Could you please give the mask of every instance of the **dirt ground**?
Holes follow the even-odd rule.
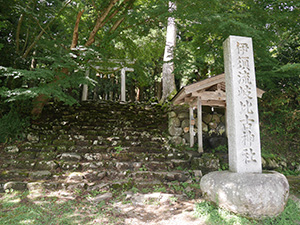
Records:
[[[114,203],[114,206],[121,214],[125,216],[125,224],[136,225],[142,225],[146,224],[155,225],[170,225],[197,224],[201,224],[201,221],[195,217],[194,213],[194,209],[196,202],[200,202],[202,199],[194,200],[189,200],[180,195],[178,196],[169,194],[157,193],[152,193],[150,194],[136,194],[131,197],[127,198],[131,200],[129,204],[125,204],[121,202]]]

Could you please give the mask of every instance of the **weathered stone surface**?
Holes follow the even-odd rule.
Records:
[[[212,115],[210,114],[205,114],[202,119],[206,124],[209,124],[210,123],[212,119]]]
[[[172,118],[176,117],[176,113],[173,111],[172,111],[168,113],[168,117],[169,119]]]
[[[225,124],[223,123],[219,123],[216,129],[218,135],[220,136],[225,135],[226,129]]]
[[[203,175],[201,170],[193,170],[194,175],[196,182],[199,182],[200,180]]]
[[[200,185],[203,195],[206,199],[215,203],[220,207],[233,212],[236,213],[253,218],[271,217],[279,214],[283,211],[288,199],[289,191],[289,185],[287,180],[284,175],[276,172],[264,173],[234,173],[227,171],[216,171],[218,172],[213,172],[206,175],[201,179]]]
[[[67,181],[81,181],[81,182],[85,179],[85,175],[83,173],[79,172],[72,172],[74,173],[70,173],[67,178]]]
[[[30,173],[29,176],[31,179],[46,179],[48,178],[52,175],[50,171],[46,170],[42,170],[44,171],[35,171]]]
[[[267,158],[269,159],[266,159],[267,164],[266,162],[266,168],[269,169],[278,169],[280,167],[279,164],[274,160],[276,159]]]
[[[107,193],[99,195],[93,198],[88,198],[89,201],[90,199],[90,201],[95,203],[99,203],[103,201],[107,201],[112,198],[113,194],[112,196],[112,193],[108,192]]]
[[[171,143],[175,145],[177,145],[184,144],[185,140],[179,136],[175,136],[171,138]]]
[[[176,127],[180,127],[180,122],[179,118],[176,117],[174,118],[169,119],[169,126],[172,127],[172,126]]]
[[[35,134],[31,133],[30,132],[27,136],[27,140],[32,143],[38,143],[39,141],[39,136]]]
[[[226,87],[226,103],[228,127],[228,139],[229,161],[229,167],[231,171],[241,173],[247,172],[251,173],[255,172],[262,173],[260,137],[258,111],[256,84],[252,39],[248,37],[230,36],[223,42],[224,54],[225,79]]]
[[[218,158],[212,154],[206,153],[204,153],[201,158],[193,158],[191,162],[191,168],[197,170],[202,170],[203,174],[207,174],[208,172],[217,171],[220,167],[220,163]]]
[[[54,169],[58,168],[58,164],[54,161],[40,161],[36,163],[35,168],[35,169],[42,170],[40,169],[45,170],[56,170]]]
[[[189,127],[189,120],[187,119],[186,119],[181,122],[181,126],[184,130],[185,127]],[[197,124],[197,123],[196,122],[196,124]]]
[[[185,113],[179,113],[178,116],[179,119],[185,119],[189,118],[189,113],[187,112]]]
[[[99,153],[87,153],[84,155],[84,159],[89,160],[87,161],[91,161],[98,160],[96,161],[102,160],[102,155]]]
[[[45,188],[43,182],[31,182],[27,184],[27,187],[30,192],[39,192],[44,190]]]
[[[59,157],[61,160],[72,161],[79,161],[81,160],[81,156],[75,153],[64,153]]]
[[[20,151],[18,147],[16,146],[7,146],[6,148],[5,146],[5,151],[9,153],[18,153]]]
[[[80,163],[76,162],[64,162],[60,164],[60,167],[64,170],[76,170],[81,168],[81,167]]]
[[[22,191],[27,190],[27,183],[23,182],[7,182],[9,183],[5,183],[3,187],[4,190],[10,190],[10,189]]]
[[[173,136],[180,136],[182,132],[182,130],[183,129],[172,126],[170,126],[168,130],[170,135]]]

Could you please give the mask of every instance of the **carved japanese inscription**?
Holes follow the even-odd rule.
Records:
[[[257,103],[257,99],[255,75],[253,54],[252,39],[250,38],[234,36],[230,36],[224,43],[224,55],[225,69],[226,91],[227,118],[229,151],[229,166],[231,171],[236,172],[261,172],[261,155],[260,148],[259,125]]]

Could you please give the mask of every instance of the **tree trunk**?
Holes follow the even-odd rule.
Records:
[[[161,102],[165,101],[174,91],[176,91],[175,81],[174,74],[174,61],[173,63],[174,55],[174,49],[176,45],[176,30],[175,18],[173,17],[169,17],[168,20],[167,33],[166,38],[166,42],[164,54],[164,59],[162,79],[162,97]],[[169,11],[173,12],[176,8],[176,4],[172,2],[169,2]]]

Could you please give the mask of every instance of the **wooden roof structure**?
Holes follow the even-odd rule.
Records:
[[[213,77],[188,85],[180,89],[180,91],[173,97],[172,101],[174,105],[178,105],[182,104],[187,103],[192,106],[197,106],[197,100],[199,96],[202,106],[222,107],[226,107],[226,94],[225,77],[225,73],[218,75]],[[261,90],[262,89],[257,88],[257,97],[261,98],[265,91]]]

